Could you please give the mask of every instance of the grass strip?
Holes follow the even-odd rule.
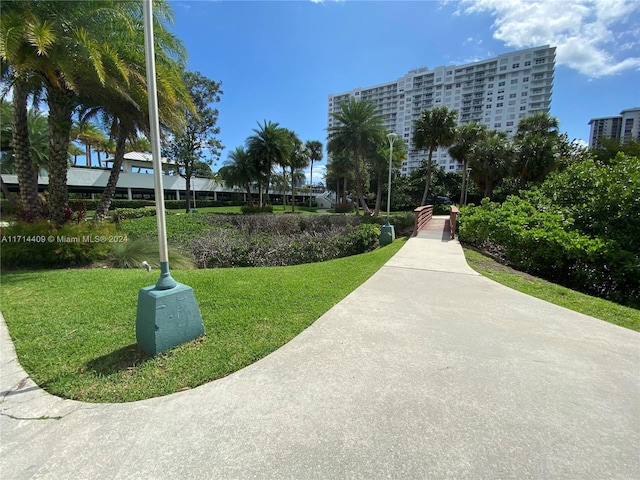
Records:
[[[397,240],[393,244],[369,253],[320,263],[281,267],[172,271],[174,279],[194,288],[205,325],[206,335],[154,358],[147,357],[137,346],[134,334],[138,290],[157,281],[157,270],[150,274],[142,270],[97,269],[24,272],[3,272],[1,276],[2,310],[21,364],[36,383],[51,393],[62,397],[89,402],[126,402],[164,395],[203,384],[241,369],[284,345],[367,279],[401,248],[405,240]]]
[[[491,258],[469,248],[464,248],[465,256],[469,265],[477,272],[501,284],[521,292],[563,307],[636,331],[640,331],[640,310],[627,307],[599,298],[587,295],[519,271],[497,262]]]

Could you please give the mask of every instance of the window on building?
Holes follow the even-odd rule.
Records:
[[[518,79],[512,79],[510,83],[512,85],[516,84],[518,83]]]
[[[501,128],[501,123],[494,123],[494,128]]]
[[[518,68],[519,68],[520,64],[518,63],[514,63],[512,66],[513,69]]]
[[[502,81],[498,83],[499,88],[501,86],[505,86],[505,83],[507,82]]]
[[[531,61],[525,61],[524,66],[527,67],[525,66],[529,66],[531,65]]]

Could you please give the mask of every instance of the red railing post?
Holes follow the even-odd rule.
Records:
[[[457,230],[457,216],[459,212],[459,210],[456,206],[452,205],[450,208],[450,229],[451,239],[455,239],[456,232]]]

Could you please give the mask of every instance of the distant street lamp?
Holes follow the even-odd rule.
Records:
[[[464,205],[468,204],[467,203],[467,200],[469,187],[470,177],[471,167],[466,168],[467,178],[465,191],[464,200]]]
[[[389,159],[388,184],[387,213],[387,219],[386,224],[382,226],[379,241],[380,245],[384,246],[392,243],[395,238],[395,233],[393,225],[390,224],[390,209],[391,187],[392,160],[393,148],[393,144],[398,136],[396,133],[388,133],[387,137],[389,141],[390,148]]]

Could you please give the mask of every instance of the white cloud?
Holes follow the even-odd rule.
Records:
[[[557,47],[557,65],[566,65],[591,78],[615,74],[630,69],[640,69],[640,2],[623,0],[461,0],[456,14],[472,14],[482,12],[488,12],[494,16],[495,20],[492,26],[494,30],[493,37],[514,48],[525,48],[545,44],[549,44]]]

